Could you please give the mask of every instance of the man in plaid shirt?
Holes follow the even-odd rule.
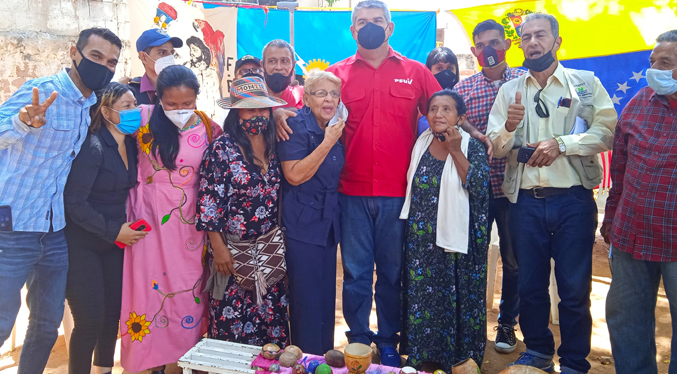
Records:
[[[482,71],[460,82],[454,89],[464,98],[467,108],[468,121],[482,133],[486,134],[489,114],[499,89],[503,84],[524,74],[526,71],[510,68],[505,61],[505,52],[511,47],[511,39],[506,39],[504,27],[490,19],[478,24],[473,31],[473,41],[475,46],[471,48],[483,68]],[[490,160],[490,172],[491,186],[490,190],[489,225],[490,230],[495,219],[499,236],[503,270],[502,291],[495,346],[496,351],[503,353],[513,352],[516,347],[516,339],[514,331],[517,316],[519,315],[518,268],[512,248],[508,223],[509,202],[501,190],[504,177],[506,158]]]
[[[613,185],[607,202],[604,221],[601,231],[606,242],[610,244],[610,260],[613,276],[606,303],[606,316],[617,373],[657,373],[655,338],[655,309],[661,276],[673,314],[677,296],[677,221],[675,215],[677,200],[677,179],[674,174],[677,167],[677,64],[677,29],[660,34],[650,57],[651,68],[646,73],[649,87],[642,88],[623,110],[615,132],[611,170]],[[677,360],[671,360],[669,373],[677,372]],[[677,328],[677,316],[673,315],[673,335]],[[677,357],[677,346],[672,346],[673,357]]]

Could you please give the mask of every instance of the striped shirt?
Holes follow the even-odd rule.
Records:
[[[86,137],[90,123],[89,108],[96,103],[95,93],[86,99],[68,76],[68,68],[55,75],[34,79],[25,83],[4,103],[0,106],[0,183],[0,205],[9,205],[12,210],[13,231],[46,232],[50,231],[50,219],[54,231],[59,231],[65,227],[63,192],[72,163]],[[41,104],[55,91],[59,94],[46,113],[46,124],[40,128],[32,128],[24,124],[19,118],[19,110],[32,102],[32,90],[36,86],[39,90]]]

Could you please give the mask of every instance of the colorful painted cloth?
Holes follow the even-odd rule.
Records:
[[[261,175],[259,168],[247,162],[238,145],[228,134],[223,134],[205,154],[201,167],[196,224],[199,230],[225,233],[236,236],[242,240],[249,240],[265,234],[278,225],[278,195],[281,178],[280,164],[275,155],[271,153],[266,175]],[[283,280],[267,288],[263,303],[257,306],[255,291],[246,291],[235,282],[235,277],[230,277],[228,285],[223,295],[210,294],[209,326],[208,333],[211,338],[261,346],[267,343],[277,343],[283,347],[289,343],[289,327],[287,309],[287,298]],[[210,247],[207,254],[209,262],[213,261],[213,253]]]
[[[469,357],[481,366],[486,343],[486,276],[488,243],[487,232],[489,173],[488,161],[485,148],[479,141],[472,139],[469,144],[468,157],[470,164],[467,181],[470,207],[470,225],[468,254],[450,253],[435,245],[436,240],[438,205],[441,178],[445,161],[436,160],[427,150],[419,163],[412,187],[412,196],[409,217],[406,223],[403,274],[403,310],[400,353],[409,355],[407,365],[419,368],[426,362],[440,363],[443,370],[450,374],[453,365]]]
[[[207,304],[206,295],[201,292],[204,287],[202,280],[203,276],[202,256],[206,246],[205,233],[196,231],[194,217],[198,190],[199,176],[198,171],[202,156],[208,145],[208,137],[204,123],[199,123],[179,133],[179,151],[176,160],[177,169],[173,171],[164,168],[160,159],[153,156],[150,150],[152,137],[147,123],[153,106],[141,106],[143,125],[136,136],[139,149],[138,166],[138,184],[130,193],[128,205],[128,221],[145,219],[153,229],[143,240],[125,249],[121,319],[120,323],[122,338],[121,364],[126,371],[135,372],[175,362],[198,342],[204,332],[201,327]],[[222,133],[219,126],[212,125],[213,139]]]

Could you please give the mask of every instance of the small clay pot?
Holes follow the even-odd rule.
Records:
[[[417,374],[417,373],[416,369],[410,366],[405,366],[401,368],[400,374]]]
[[[442,370],[438,369],[439,370],[436,370],[432,373],[435,374],[445,374],[447,373]]]
[[[279,358],[279,362],[281,367],[290,367],[290,368],[297,364],[297,360],[296,356],[293,352],[289,352],[285,350],[286,351],[282,353]]]
[[[344,351],[345,361],[349,374],[365,374],[372,361],[372,350],[370,346],[359,343],[352,343],[347,345]]]
[[[333,374],[333,372],[331,368],[328,364],[320,364],[315,370],[315,374]]]
[[[306,368],[306,372],[309,374],[314,374],[316,369],[320,364],[319,362],[315,360],[311,360],[307,365]]]
[[[498,374],[546,374],[546,372],[537,368],[531,366],[519,365],[514,365],[505,369]]]
[[[325,355],[325,360],[328,365],[339,368],[345,367],[345,358],[343,353],[339,351],[335,350],[329,350]]]
[[[285,347],[284,352],[290,352],[295,354],[297,360],[301,360],[303,357],[303,353],[301,349],[297,346],[293,345],[290,345]]]
[[[304,366],[300,364],[295,364],[297,365],[294,365],[292,370],[293,374],[306,374],[306,371]]]
[[[268,371],[271,372],[279,372],[280,370],[280,365],[275,363],[274,363],[270,365]]]
[[[280,355],[281,354],[281,350],[279,346],[275,344],[271,343],[267,343],[269,344],[265,344],[262,348],[262,352],[261,354],[263,358],[270,359],[277,359]]]
[[[476,363],[470,358],[455,364],[452,368],[452,374],[479,374],[480,370]]]

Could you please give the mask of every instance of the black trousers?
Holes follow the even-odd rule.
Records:
[[[74,327],[71,337],[69,348],[69,374],[90,374],[92,362],[92,353],[94,353],[93,365],[103,367],[113,367],[121,305],[123,257],[125,251],[113,245],[101,248],[100,244],[88,247],[82,244],[80,240],[69,240],[69,265],[66,294],[74,319]],[[75,238],[67,233],[67,239]]]

